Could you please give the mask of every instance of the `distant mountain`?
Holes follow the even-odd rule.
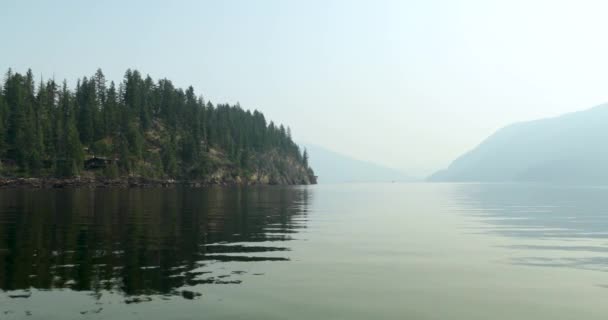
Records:
[[[401,181],[410,181],[414,179],[397,170],[373,163],[359,160],[331,151],[319,146],[313,145],[306,145],[310,158],[310,166],[314,169],[320,183],[358,182],[378,182]]]
[[[584,111],[566,114],[558,117],[514,124],[501,129],[481,143],[480,145],[456,159],[447,169],[437,172],[427,179],[431,181],[469,181],[490,182],[523,181],[596,184],[608,184],[608,103]]]

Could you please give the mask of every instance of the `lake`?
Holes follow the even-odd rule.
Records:
[[[608,188],[522,184],[401,184],[397,183],[231,188],[0,190],[0,319],[407,319],[607,319],[608,307]]]

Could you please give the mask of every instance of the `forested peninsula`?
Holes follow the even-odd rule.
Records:
[[[149,76],[144,77],[136,70],[127,70],[121,83],[106,80],[100,68],[93,76],[79,79],[74,88],[69,88],[65,80],[59,85],[54,79],[37,81],[32,71],[22,74],[8,70],[0,90],[0,186],[25,185],[39,186],[100,185],[130,185],[187,183],[199,185],[226,184],[315,184],[316,178],[308,163],[308,155],[292,139],[290,129],[266,120],[262,112],[245,110],[238,105],[216,104],[206,101],[190,87],[185,90],[176,87],[167,78],[155,81]]]

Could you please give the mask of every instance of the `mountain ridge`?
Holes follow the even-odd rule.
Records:
[[[437,171],[426,179],[430,181],[496,182],[520,181],[582,183],[608,183],[608,167],[603,163],[608,163],[608,154],[603,145],[608,137],[608,104],[602,104],[585,110],[568,113],[559,116],[523,122],[517,122],[499,129],[474,148],[455,159],[446,169]]]
[[[319,183],[369,182],[415,181],[415,179],[396,169],[381,165],[373,162],[356,159],[351,157],[314,144],[303,144],[310,155],[310,161],[311,167],[315,168],[315,174],[317,174]]]

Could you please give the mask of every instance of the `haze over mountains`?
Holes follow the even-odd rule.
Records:
[[[310,165],[314,169],[320,183],[364,182],[381,182],[404,181],[412,181],[414,179],[397,170],[370,162],[358,160],[329,150],[316,145],[305,145],[310,156]]]
[[[439,171],[429,177],[429,181],[495,182],[524,181],[541,182],[578,183],[594,184],[608,183],[608,150],[606,146],[608,139],[608,103],[587,110],[567,114],[557,117],[513,124],[499,130],[485,140],[477,147],[456,159],[447,169]]]

